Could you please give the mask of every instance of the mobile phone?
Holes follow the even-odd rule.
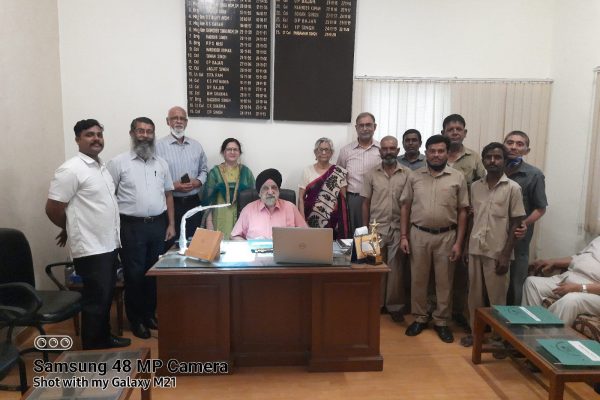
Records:
[[[189,183],[190,181],[190,179],[188,173],[184,174],[180,179],[180,182],[183,183]]]

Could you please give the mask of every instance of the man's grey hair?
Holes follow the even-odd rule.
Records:
[[[373,114],[369,112],[361,112],[356,118],[356,123],[358,123],[358,120],[364,117],[370,117],[373,121],[373,123],[377,123],[376,122],[375,118]]]
[[[321,137],[315,142],[314,151],[318,151],[317,150],[320,144],[325,143],[327,143],[330,147],[332,155],[334,152],[334,148],[333,141],[330,139],[326,137]]]

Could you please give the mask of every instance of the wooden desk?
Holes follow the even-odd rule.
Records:
[[[498,348],[483,348],[483,337],[486,326],[489,326],[504,339],[508,342],[528,360],[538,367],[542,373],[549,379],[548,389],[548,400],[563,400],[564,387],[566,382],[578,382],[582,381],[591,383],[600,382],[600,369],[589,368],[566,367],[553,360],[552,356],[537,343],[537,339],[549,339],[558,338],[574,340],[588,339],[568,326],[519,325],[507,323],[499,313],[491,308],[478,308],[475,312],[473,334],[472,363],[481,364],[481,353],[496,352]]]
[[[230,366],[305,365],[311,371],[382,371],[383,359],[380,353],[380,290],[381,278],[389,269],[386,265],[373,266],[365,265],[309,267],[305,266],[275,267],[271,257],[261,258],[260,263],[242,267],[216,267],[170,253],[161,259],[147,274],[157,277],[159,333],[158,345],[160,358],[165,361],[172,358],[182,361],[228,361]]]

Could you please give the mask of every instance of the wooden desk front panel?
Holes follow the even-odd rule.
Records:
[[[313,277],[312,290],[312,335],[310,369],[314,371],[351,370],[383,370],[383,359],[380,354],[379,318],[380,284],[381,274],[368,274],[358,275],[321,275]]]
[[[230,289],[228,276],[168,275],[158,277],[158,316],[160,325],[159,336],[159,357],[166,362],[169,358],[174,358],[180,361],[228,361],[230,357]]]
[[[289,276],[274,275],[270,276],[232,276],[232,352],[235,365],[306,365],[310,344],[310,314],[311,310],[310,293],[310,277],[303,275]]]

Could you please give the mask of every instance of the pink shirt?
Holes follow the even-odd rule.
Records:
[[[380,148],[380,143],[376,140],[366,149],[361,147],[356,139],[355,141],[341,148],[336,164],[348,171],[347,180],[348,184],[347,189],[348,192],[359,194],[363,185],[363,176],[381,163]]]
[[[305,221],[294,204],[288,201],[281,199],[278,200],[272,213],[270,213],[268,209],[260,199],[245,206],[241,212],[239,217],[231,233],[231,237],[238,236],[246,239],[267,238],[272,238],[272,227],[308,227]]]

